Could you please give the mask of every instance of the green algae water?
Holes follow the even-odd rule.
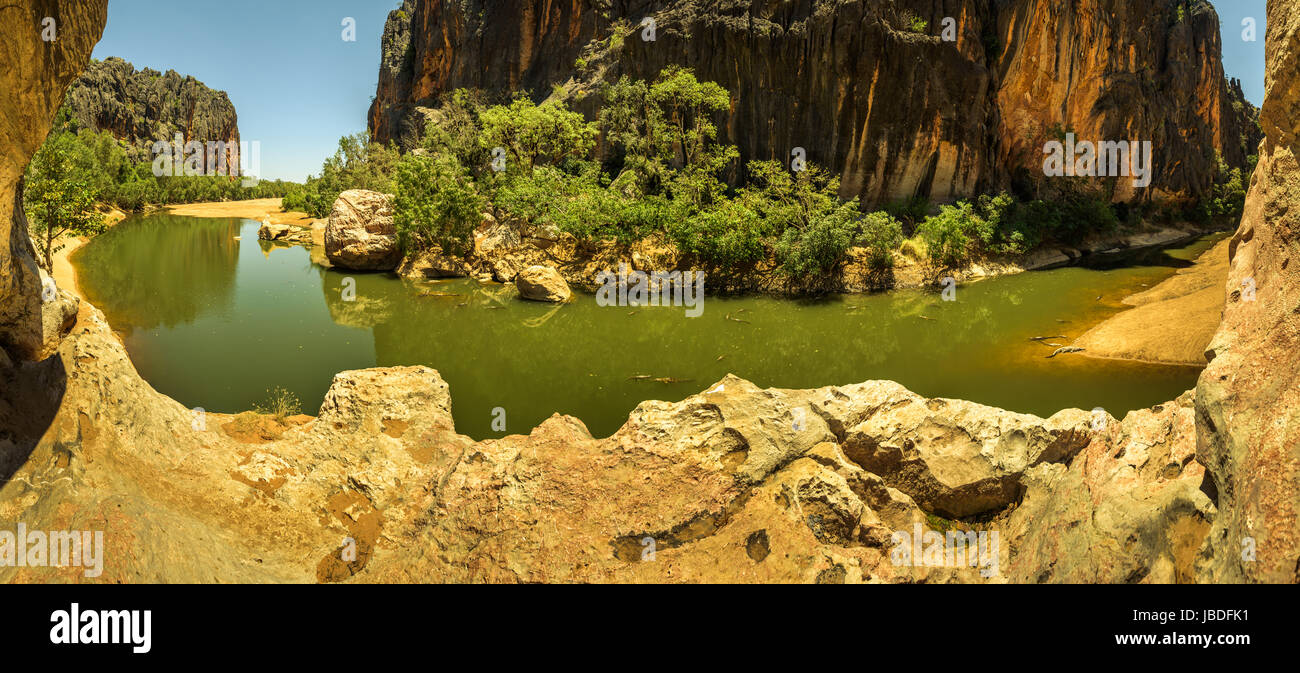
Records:
[[[449,382],[457,430],[478,439],[526,432],[555,412],[576,416],[598,437],[613,433],[637,404],[646,399],[681,400],[731,373],[764,387],[809,388],[879,379],[895,380],[923,396],[960,398],[1045,417],[1063,408],[1104,408],[1116,416],[1168,400],[1193,387],[1200,368],[1143,364],[1064,355],[1048,359],[1054,348],[1029,339],[1045,335],[1064,345],[1124,306],[1119,300],[1167,278],[1214,243],[1215,235],[1178,248],[1134,253],[1099,268],[1072,267],[1025,273],[959,286],[951,303],[935,292],[909,291],[800,300],[769,297],[713,297],[706,292],[703,315],[688,319],[683,307],[602,307],[587,293],[559,307],[519,300],[512,287],[466,280],[418,283],[391,275],[335,271],[313,263],[310,250],[258,241],[256,221],[154,215],[132,218],[96,238],[72,256],[82,293],[105,313],[146,381],[183,404],[229,414],[249,409],[279,386],[298,395],[306,413],[314,413],[337,371],[379,366],[428,365]],[[492,430],[497,408],[505,411],[506,432]],[[342,300],[355,283],[355,300]]]

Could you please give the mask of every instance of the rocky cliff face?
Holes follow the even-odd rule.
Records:
[[[1231,243],[1232,256],[1223,321],[1208,350],[1212,360],[1200,378],[1197,389],[1198,459],[1211,472],[1221,514],[1216,520],[1209,540],[1215,553],[1204,577],[1217,581],[1300,582],[1300,392],[1294,383],[1300,378],[1300,323],[1296,318],[1300,299],[1300,209],[1300,88],[1300,2],[1269,2],[1266,83],[1269,91],[1260,113],[1265,136],[1241,223]]]
[[[178,133],[186,143],[192,140],[222,142],[237,147],[240,139],[235,108],[224,91],[210,89],[192,76],[182,76],[171,70],[163,73],[147,68],[137,71],[132,64],[114,56],[101,61],[92,62],[69,88],[65,102],[70,126],[107,131],[130,146],[133,160],[152,160],[151,148],[156,141],[172,142]],[[226,174],[239,174],[237,149],[224,152]]]
[[[6,65],[0,73],[0,185],[0,347],[21,358],[41,359],[51,354],[76,309],[75,300],[62,292],[51,301],[41,301],[42,275],[37,266],[22,207],[20,181],[29,160],[46,137],[69,82],[81,72],[104,28],[107,0],[76,0],[64,3],[51,0],[32,0],[4,6],[0,29],[0,62]],[[42,40],[42,26],[47,17],[54,19],[57,39],[48,42]]]
[[[764,0],[697,0],[681,2],[568,0],[561,2],[407,0],[387,20],[377,96],[370,113],[370,130],[375,139],[413,143],[439,95],[462,86],[503,93],[526,89],[543,98],[558,84],[577,82],[588,97],[579,107],[594,112],[594,83],[623,75],[650,79],[669,63],[687,66],[732,92],[732,107],[721,124],[724,140],[738,145],[743,159],[789,159],[794,148],[804,147],[810,160],[830,167],[841,175],[843,194],[878,203],[919,194],[941,201],[1010,185],[1028,190],[1035,175],[1042,178],[1043,143],[1058,131],[1076,131],[1080,140],[1151,140],[1156,153],[1151,193],[1136,194],[1129,180],[1113,185],[1115,198],[1191,199],[1206,193],[1213,179],[1215,151],[1231,166],[1243,166],[1257,143],[1252,108],[1233,105],[1233,91],[1222,72],[1218,18],[1208,3],[1167,0],[1007,0],[911,0],[832,2],[821,0],[775,3]],[[655,41],[644,41],[640,25],[647,16],[656,20]],[[953,41],[944,40],[945,19],[950,17]],[[581,57],[587,69],[573,67]]]

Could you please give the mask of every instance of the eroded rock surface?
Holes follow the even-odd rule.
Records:
[[[1226,290],[1228,296],[1221,326],[1209,346],[1210,363],[1198,381],[1196,400],[1198,428],[1197,458],[1210,472],[1220,511],[1209,537],[1214,556],[1204,566],[1203,578],[1212,581],[1300,582],[1300,387],[1300,320],[1296,319],[1300,298],[1300,208],[1300,162],[1297,157],[1300,134],[1300,1],[1269,2],[1266,83],[1269,90],[1260,116],[1266,137],[1259,150],[1259,165],[1253,177],[1243,218],[1231,244],[1231,264]]]
[[[41,279],[22,210],[20,181],[30,158],[44,141],[70,82],[82,71],[103,31],[108,0],[26,0],[3,7],[4,19],[0,23],[0,62],[6,65],[0,73],[0,346],[18,358],[41,359],[52,353],[57,344],[58,331],[51,333],[46,326],[64,321],[65,309],[59,302],[41,302]],[[47,16],[56,19],[59,39],[49,42],[41,39],[42,23]]]
[[[566,302],[572,297],[572,292],[563,278],[555,268],[537,265],[528,267],[517,273],[514,280],[521,297],[534,301],[551,302]]]
[[[391,196],[367,190],[349,190],[342,193],[334,203],[324,235],[325,250],[331,264],[345,269],[366,270],[394,270],[402,260],[402,253],[397,241],[391,205]]]
[[[1150,140],[1156,153],[1151,197],[1181,201],[1207,194],[1214,175],[1214,151],[1231,166],[1244,166],[1258,141],[1253,109],[1222,71],[1219,19],[1209,3],[1162,0],[813,0],[775,3],[762,0],[613,0],[476,0],[456,3],[439,0],[407,0],[387,18],[377,92],[368,117],[371,137],[413,147],[443,95],[463,86],[506,95],[525,90],[543,98],[562,85],[576,107],[594,117],[601,85],[624,75],[651,80],[668,64],[692,68],[700,79],[717,82],[730,91],[733,102],[719,124],[720,139],[738,146],[742,160],[789,160],[795,147],[840,178],[842,196],[879,204],[919,195],[942,201],[1011,186],[1023,188],[1042,170],[1042,146],[1059,129],[1074,130],[1081,140]],[[1115,198],[1128,201],[1136,195],[1130,180],[1114,183]],[[644,17],[656,20],[654,40],[642,39]],[[944,18],[953,18],[952,41],[943,40]]]

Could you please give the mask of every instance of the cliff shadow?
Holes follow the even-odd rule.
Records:
[[[60,353],[40,362],[24,362],[12,360],[4,351],[0,349],[0,490],[7,486],[13,476],[25,463],[53,423],[67,391],[67,371]]]

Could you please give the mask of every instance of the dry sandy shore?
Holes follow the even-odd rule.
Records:
[[[215,218],[222,217],[235,217],[251,219],[260,221],[267,220],[274,224],[285,224],[306,227],[310,227],[314,219],[303,212],[281,212],[281,198],[267,198],[241,201],[197,203],[171,206],[165,209],[168,213],[182,216]]]
[[[1083,354],[1092,357],[1133,360],[1166,364],[1204,365],[1206,348],[1219,324],[1224,306],[1229,265],[1228,252],[1230,238],[1225,238],[1199,257],[1192,266],[1179,270],[1177,274],[1152,288],[1127,297],[1123,302],[1136,307],[1111,317],[1088,331],[1073,344],[1086,349]]]

